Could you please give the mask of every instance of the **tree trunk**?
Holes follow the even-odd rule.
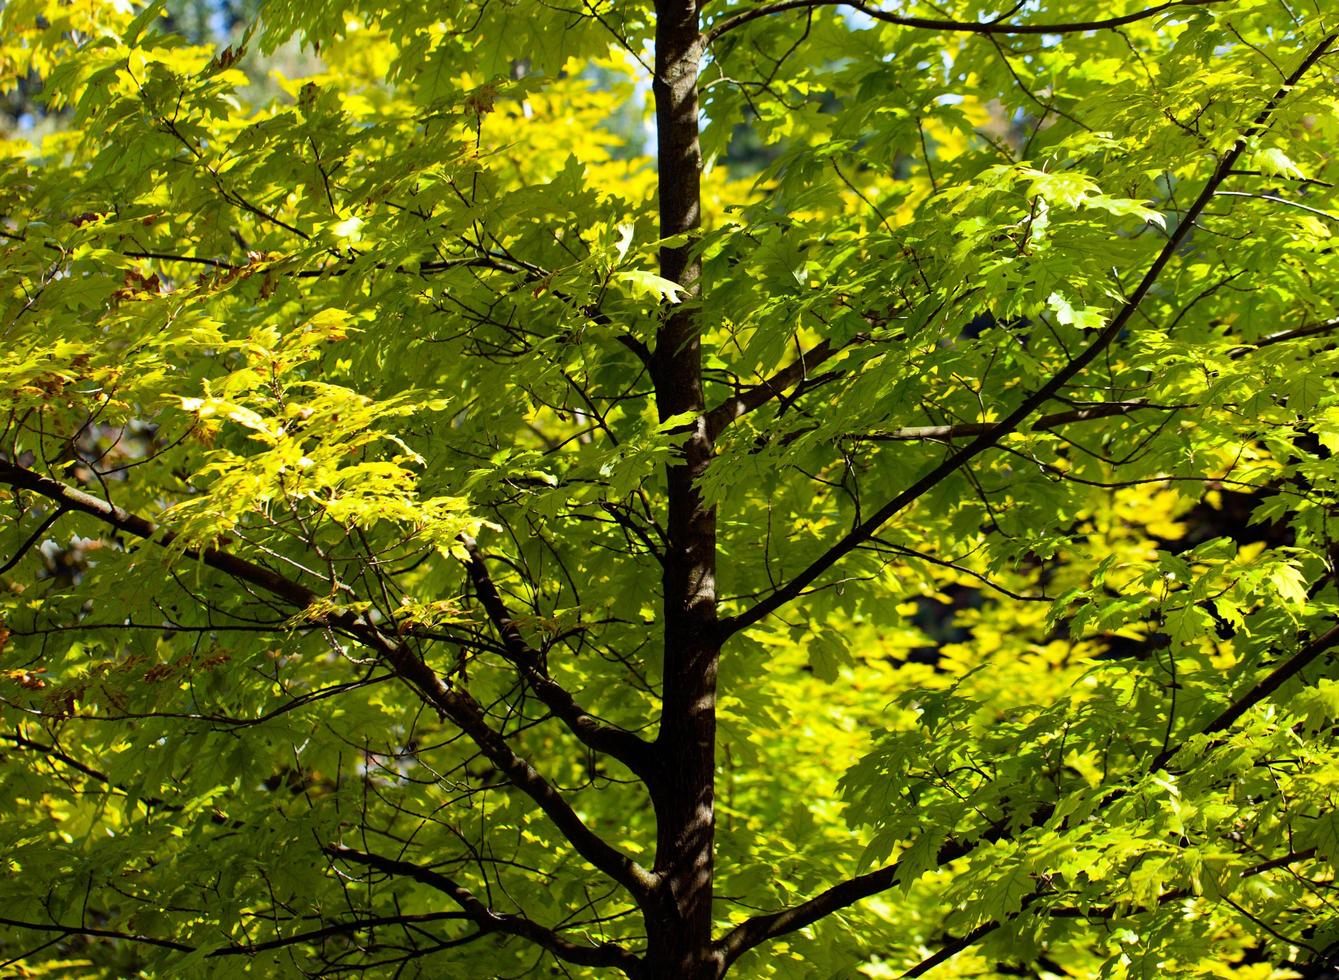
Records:
[[[661,420],[689,411],[698,415],[686,428],[682,454],[668,469],[667,544],[663,577],[664,685],[661,725],[656,742],[657,765],[650,789],[659,827],[654,870],[660,881],[647,911],[648,947],[646,961],[648,976],[692,980],[720,977],[721,967],[712,947],[716,677],[719,651],[715,578],[716,514],[700,497],[695,484],[712,460],[713,447],[704,416],[698,303],[700,266],[687,243],[660,251],[661,276],[684,286],[683,302],[666,310],[657,336],[652,368]],[[692,233],[700,223],[700,164],[697,83],[701,46],[696,0],[658,0],[654,91],[657,121],[661,237]]]

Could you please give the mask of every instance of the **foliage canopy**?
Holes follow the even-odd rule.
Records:
[[[0,140],[0,495],[2,538],[0,953],[21,976],[425,975],[834,976],[1318,977],[1339,951],[1336,561],[1339,334],[1337,18],[1310,0],[1081,1],[747,0],[397,2],[268,0],[231,47],[193,44],[169,28],[160,2],[11,0],[0,11],[0,89],[37,93],[49,127]],[[300,43],[311,71],[264,75],[265,53]]]

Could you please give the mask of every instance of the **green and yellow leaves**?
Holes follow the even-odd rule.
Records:
[[[1165,229],[1165,221],[1161,213],[1149,207],[1146,202],[1113,197],[1102,193],[1092,178],[1080,172],[1066,171],[1050,172],[1023,167],[1018,174],[1018,179],[1027,181],[1026,194],[1030,197],[1038,197],[1049,205],[1076,209],[1089,208],[1100,210],[1117,217],[1134,216]],[[1075,141],[1075,148],[1081,146],[1090,153],[1094,148],[1085,141]],[[1101,144],[1101,150],[1106,153],[1114,152],[1115,147]]]
[[[172,507],[166,520],[190,542],[209,542],[280,508],[326,518],[345,529],[371,530],[382,521],[405,528],[411,536],[449,554],[460,533],[478,531],[479,521],[470,516],[466,500],[452,497],[422,498],[417,491],[424,460],[385,423],[440,410],[441,406],[412,392],[381,401],[309,377],[306,369],[325,355],[324,345],[346,339],[353,328],[345,311],[327,308],[283,335],[272,329],[258,331],[232,349],[246,362],[238,371],[207,381],[205,396],[183,398],[181,407],[196,419],[196,437],[230,445],[205,452],[195,476],[196,486],[208,493]],[[252,448],[229,437],[228,427],[241,429]]]
[[[251,970],[377,969],[378,942],[423,941],[427,973],[515,976],[535,961],[517,937],[471,941],[455,918],[352,933],[351,919],[439,914],[451,898],[410,877],[333,865],[325,844],[354,839],[462,880],[507,915],[565,924],[567,941],[642,946],[644,924],[497,765],[439,716],[442,693],[471,696],[499,737],[535,763],[581,819],[640,862],[655,863],[656,816],[635,773],[566,730],[534,689],[559,682],[586,715],[652,737],[665,691],[666,595],[686,511],[669,516],[668,477],[690,433],[720,432],[688,511],[713,530],[718,624],[755,607],[836,549],[843,554],[771,616],[729,640],[719,661],[716,931],[880,867],[894,890],[773,944],[738,969],[750,975],[899,975],[959,936],[995,936],[940,971],[982,977],[1053,962],[1075,977],[1214,975],[1283,953],[1274,936],[1319,937],[1336,860],[1333,661],[1320,656],[1275,685],[1271,677],[1334,622],[1335,407],[1333,321],[1336,105],[1320,69],[1262,111],[1326,24],[1273,3],[1191,4],[1115,29],[1041,34],[927,30],[830,7],[707,5],[707,27],[753,10],[704,54],[701,235],[659,238],[657,158],[647,125],[653,11],[648,3],[420,5],[275,0],[262,11],[262,52],[183,43],[152,8],[20,1],[0,11],[0,85],[41,122],[0,147],[1,462],[123,508],[72,512],[30,487],[6,491],[1,688],[16,742],[5,742],[4,902],[34,921],[95,922],[196,947],[196,952],[90,941],[90,968],[111,976],[218,972],[203,951],[326,929],[282,956],[247,955]],[[898,15],[990,22],[1001,9],[968,0],[884,5]],[[704,264],[693,291],[661,275],[658,251],[688,247]],[[1006,15],[1029,24],[1093,17],[1091,4],[1049,0]],[[670,364],[701,350],[689,397],[660,411]],[[1044,389],[1051,396],[987,450],[978,441]],[[687,346],[656,341],[667,318],[699,324]],[[868,516],[914,486],[916,497],[872,533]],[[1110,342],[1062,386],[1051,383],[1099,338]],[[1187,205],[1221,175],[1210,206],[1187,221]],[[1251,144],[1229,175],[1218,162],[1244,136]]]

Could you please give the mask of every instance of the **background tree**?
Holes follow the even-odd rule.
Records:
[[[538,971],[651,977],[1059,974],[1122,977],[1318,975],[1335,961],[1336,764],[1335,467],[1335,25],[1321,7],[1264,0],[1085,3],[729,3],[266,4],[243,37],[266,51],[295,38],[320,55],[319,70],[262,99],[239,48],[199,47],[162,28],[162,7],[23,1],[0,11],[4,84],[34,86],[68,124],[33,145],[11,135],[0,153],[4,535],[2,910],[5,968],[40,975],[514,975]],[[649,157],[617,134],[649,85],[656,141]],[[756,180],[709,164],[747,158]]]

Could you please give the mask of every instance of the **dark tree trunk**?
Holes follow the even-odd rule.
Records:
[[[667,549],[663,579],[664,685],[662,719],[656,743],[657,763],[650,787],[658,824],[655,895],[647,910],[648,946],[646,961],[648,976],[692,980],[718,977],[722,971],[712,944],[716,679],[719,650],[715,578],[716,514],[699,496],[695,483],[710,463],[714,449],[704,416],[698,300],[700,266],[687,244],[661,250],[661,276],[684,286],[683,302],[666,310],[657,337],[652,366],[660,418],[693,412],[698,418],[686,427],[682,454],[668,469]],[[696,0],[658,0],[654,92],[657,118],[660,220],[662,237],[694,232],[700,221],[700,161],[697,84],[701,45]]]

